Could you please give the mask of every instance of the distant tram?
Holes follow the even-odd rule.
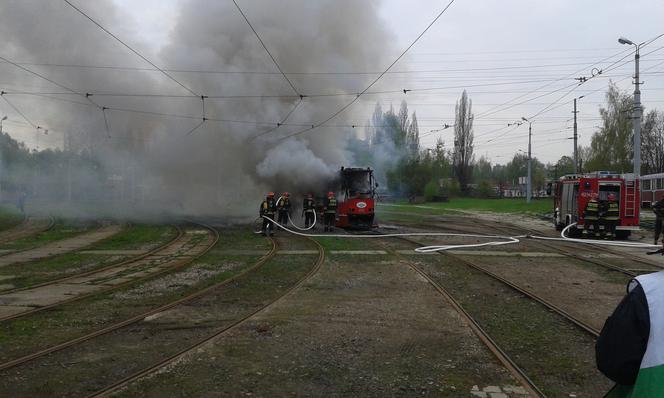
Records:
[[[664,199],[664,173],[659,173],[657,174],[644,175],[640,177],[641,199],[642,207],[650,207],[655,202]]]
[[[572,236],[579,235],[584,225],[584,212],[587,204],[593,195],[597,194],[599,202],[606,201],[610,193],[614,193],[618,202],[620,211],[620,220],[616,230],[616,236],[620,238],[627,238],[633,230],[639,230],[639,218],[640,202],[639,181],[631,174],[620,174],[608,172],[596,172],[580,175],[567,175],[562,177],[554,183],[553,191],[554,197],[554,208],[553,223],[558,231],[573,223],[577,223],[575,228],[571,228],[570,232]]]
[[[339,174],[339,182],[337,192],[338,204],[336,226],[341,228],[358,229],[369,229],[377,227],[374,223],[376,190],[377,185],[371,168],[355,168],[341,167]]]

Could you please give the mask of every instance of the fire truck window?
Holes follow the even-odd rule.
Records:
[[[664,189],[664,178],[658,178],[657,181],[657,185],[656,189]]]
[[[619,184],[601,184],[600,182],[599,191],[599,200],[607,200],[610,193],[612,193],[616,196],[616,200],[619,201],[620,199],[620,194],[621,188]]]
[[[643,183],[642,189],[645,190],[650,190],[651,188],[651,180],[647,179],[645,179],[641,182]]]

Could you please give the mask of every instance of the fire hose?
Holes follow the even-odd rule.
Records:
[[[449,245],[439,245],[425,246],[414,249],[417,253],[428,253],[456,249],[505,245],[519,243],[520,241],[516,237],[495,235],[464,234],[454,233],[430,232],[397,233],[387,234],[356,234],[352,235],[348,234],[307,234],[290,229],[278,223],[270,217],[265,216],[261,216],[286,231],[292,234],[307,237],[325,237],[348,238],[378,238],[423,236],[438,237],[447,236],[494,239],[501,239],[482,243]]]
[[[620,242],[614,241],[609,241],[593,239],[580,239],[567,236],[569,229],[577,225],[573,223],[565,227],[561,232],[561,237],[548,237],[531,235],[517,236],[524,238],[529,238],[541,240],[546,240],[563,241],[579,243],[622,247],[646,249],[661,248],[661,246],[657,245],[635,242],[624,241]]]

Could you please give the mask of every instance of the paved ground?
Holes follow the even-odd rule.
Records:
[[[70,238],[52,242],[42,246],[32,249],[8,254],[0,257],[0,267],[18,263],[32,261],[78,250],[82,248],[107,238],[121,231],[123,227],[120,225],[109,225]]]

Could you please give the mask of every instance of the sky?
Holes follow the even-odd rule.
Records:
[[[465,88],[473,102],[476,156],[485,156],[497,164],[509,161],[515,152],[527,150],[527,125],[508,127],[507,124],[526,118],[531,119],[533,155],[544,162],[554,162],[562,156],[572,154],[572,99],[584,95],[578,102],[579,144],[588,145],[593,132],[600,123],[599,113],[609,81],[613,81],[623,90],[632,92],[633,56],[629,47],[618,43],[617,37],[624,36],[636,42],[646,41],[664,33],[664,2],[659,0],[613,1],[456,0],[436,23],[370,91],[330,122],[345,125],[365,125],[376,102],[385,109],[407,100],[410,111],[415,111],[420,125],[421,142],[424,147],[432,147],[440,136],[449,149],[453,141],[453,129],[438,130],[454,121],[454,104]],[[381,72],[402,53],[445,6],[449,1],[417,0],[385,0],[376,4],[386,33],[380,41],[373,43],[384,55],[365,65],[366,70],[345,70],[343,60],[319,72]],[[160,58],[161,50],[169,45],[179,14],[182,0],[113,0],[124,23],[116,32],[122,39],[164,67],[179,66],[164,64]],[[641,50],[642,102],[646,110],[655,108],[664,110],[664,36]],[[33,147],[61,146],[65,138],[54,129],[47,135],[26,125],[3,103],[0,111],[11,114],[5,125],[22,141]],[[345,75],[293,76],[301,93],[314,93],[318,84],[313,79],[325,79],[327,86],[349,87]],[[277,48],[276,40],[287,40],[290,26],[299,22],[282,19],[274,22],[282,26],[283,34],[265,37],[266,46]],[[117,65],[145,65],[132,54],[125,51],[113,61]],[[260,1],[238,0],[252,18],[261,12]],[[91,2],[77,1],[103,23],[108,17]],[[334,10],[352,20],[354,9],[349,7]],[[81,23],[81,35],[91,34],[95,28]],[[271,70],[272,66],[267,58],[256,70]],[[575,85],[578,77],[591,78],[586,83]],[[118,45],[100,34],[99,40],[108,40],[107,46]],[[593,74],[606,68],[613,69],[592,78]],[[349,40],[367,40],[363,37],[350,37]],[[56,61],[65,63],[69,60],[64,56]],[[316,37],[325,37],[325,30],[321,30]],[[275,59],[279,60],[285,55],[274,53]],[[371,94],[377,91],[395,91],[391,93]]]

